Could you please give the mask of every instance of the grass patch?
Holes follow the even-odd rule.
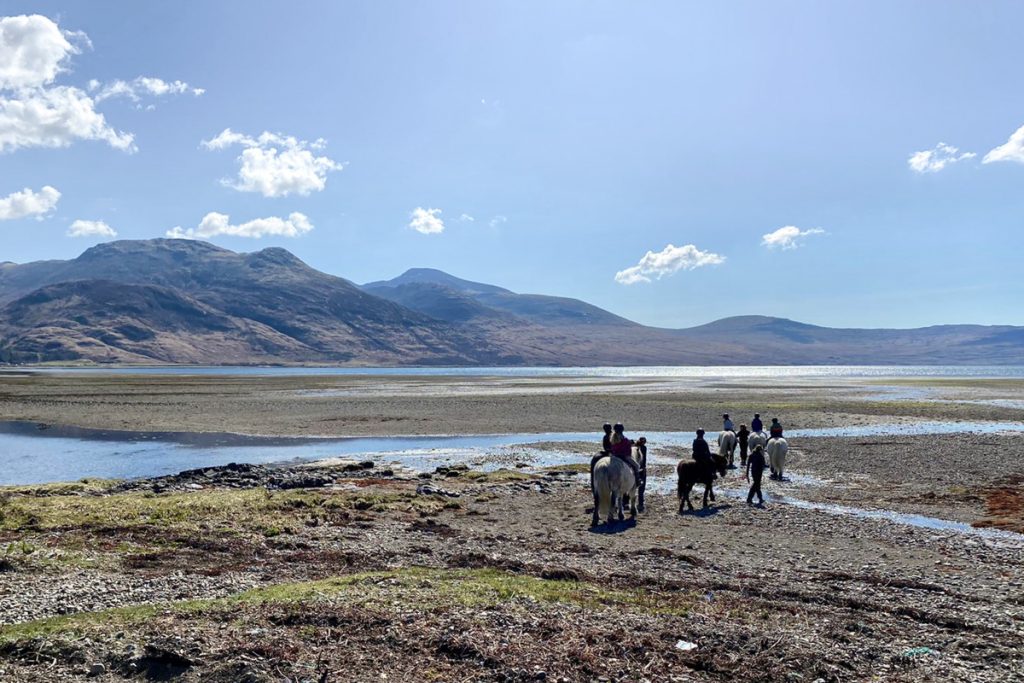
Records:
[[[382,572],[366,572],[314,581],[276,585],[247,591],[227,598],[173,602],[162,605],[145,605],[69,615],[0,627],[0,643],[8,643],[46,636],[82,636],[97,632],[119,630],[148,622],[158,615],[168,613],[191,618],[216,615],[220,618],[248,607],[310,603],[324,601],[341,601],[347,604],[389,608],[398,611],[413,609],[431,611],[470,608],[490,608],[516,601],[571,604],[588,608],[635,611],[647,614],[682,615],[687,614],[696,597],[679,593],[653,593],[640,589],[617,589],[593,583],[567,580],[550,580],[493,569],[435,569],[415,567]]]
[[[351,510],[380,512],[392,510],[431,514],[444,508],[449,502],[433,496],[417,496],[414,492],[332,491],[269,491],[265,489],[209,489],[195,492],[158,494],[133,492],[100,496],[44,496],[10,495],[0,498],[0,531],[47,531],[76,529],[141,528],[190,532],[199,531],[278,533],[283,529],[311,519],[322,521],[346,517]]]
[[[538,478],[537,474],[503,468],[491,472],[472,471],[465,472],[461,477],[478,483],[503,483],[523,481],[532,481]]]

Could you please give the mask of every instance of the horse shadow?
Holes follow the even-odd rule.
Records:
[[[679,514],[685,516],[689,516],[703,518],[710,517],[717,514],[721,511],[732,508],[732,504],[724,503],[726,504],[714,505],[704,508],[699,508],[692,510],[686,510]]]
[[[622,533],[637,526],[637,519],[626,518],[624,521],[612,521],[598,525],[599,526],[589,528],[589,532],[592,533],[605,535]]]

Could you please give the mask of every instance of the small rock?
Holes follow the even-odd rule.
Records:
[[[90,666],[87,676],[92,677],[96,677],[104,674],[106,671],[105,665],[101,663],[95,663]]]

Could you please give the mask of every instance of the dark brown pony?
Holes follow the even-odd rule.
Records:
[[[714,502],[713,483],[715,470],[720,476],[725,477],[728,464],[728,458],[720,454],[712,454],[712,465],[708,465],[689,460],[680,461],[677,466],[678,484],[678,495],[680,502],[679,513],[682,514],[688,505],[690,511],[694,510],[690,497],[693,487],[698,483],[703,483],[705,487],[703,499],[703,507],[707,509],[709,499]]]

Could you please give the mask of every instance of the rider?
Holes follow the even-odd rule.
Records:
[[[783,435],[783,427],[778,418],[772,418],[771,423],[769,434],[770,438],[781,438]]]
[[[696,430],[696,437],[692,443],[692,456],[695,461],[704,465],[711,465],[712,459],[710,448],[704,438],[705,432],[704,428]]]
[[[620,423],[616,423],[613,428],[613,433],[611,437],[611,454],[625,461],[633,471],[635,477],[639,477],[642,472],[639,464],[632,457],[633,442],[624,435],[624,425]]]
[[[763,431],[763,423],[760,417],[760,413],[755,413],[754,417],[751,423],[751,432],[756,433]]]
[[[723,431],[734,431],[734,422],[730,419],[729,414],[723,414]]]
[[[602,451],[592,457],[590,465],[590,471],[591,485],[593,485],[593,473],[596,462],[603,457],[611,454],[612,447],[611,440],[613,429],[612,423],[607,422],[603,424],[603,430],[604,434],[602,442]]]

